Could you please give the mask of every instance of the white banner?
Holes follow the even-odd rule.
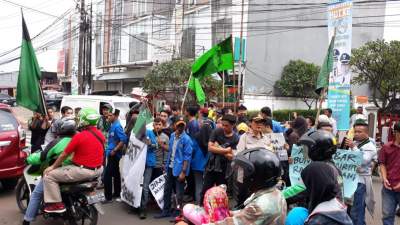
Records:
[[[121,199],[128,204],[136,208],[140,207],[142,193],[143,183],[143,176],[145,168],[146,160],[147,149],[147,145],[142,142],[135,137],[135,135],[131,135],[126,154],[122,158],[123,162],[122,169],[122,184]]]
[[[163,204],[164,191],[164,187],[166,180],[166,174],[163,174],[155,179],[150,183],[149,188],[157,203],[161,210],[162,208],[163,210],[164,202]]]
[[[288,153],[286,149],[284,148],[285,142],[286,144],[285,139],[283,135],[283,133],[271,133],[273,134],[268,134],[271,142],[271,145],[274,151],[280,160],[281,161],[288,161]]]

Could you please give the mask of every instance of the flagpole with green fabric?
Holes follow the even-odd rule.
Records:
[[[47,115],[47,112],[43,94],[40,83],[41,77],[41,73],[28,31],[23,14],[22,10],[21,8],[22,20],[22,39],[19,72],[17,85],[17,89],[16,100],[17,104],[31,110],[35,112],[41,113],[43,115]]]
[[[327,92],[329,84],[329,74],[332,72],[333,68],[333,53],[335,40],[336,30],[335,28],[334,34],[330,42],[329,47],[322,66],[317,79],[316,87],[315,92],[320,95],[319,99],[319,103],[316,116],[315,123],[315,127],[317,127],[318,123],[318,119],[322,108],[322,104]]]
[[[183,114],[183,109],[187,95],[189,88],[189,84],[191,80],[192,76],[192,73],[191,73],[188,80],[188,84],[186,85],[186,89],[184,94],[181,106],[181,114]]]

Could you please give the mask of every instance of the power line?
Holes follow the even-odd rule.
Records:
[[[49,13],[45,12],[29,7],[16,3],[12,2],[8,0],[0,0],[1,1],[6,2],[15,6],[21,7],[21,8],[29,10],[45,15],[52,17],[53,17],[57,18],[58,17]]]

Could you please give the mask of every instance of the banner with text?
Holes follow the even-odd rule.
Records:
[[[149,188],[158,205],[161,208],[159,209],[163,209],[164,201],[163,203],[164,191],[164,187],[166,180],[166,174],[163,174],[155,179],[150,183]]]
[[[358,184],[358,180],[357,167],[361,166],[362,160],[362,152],[358,151],[343,150],[339,149],[333,157],[334,162],[337,168],[341,171],[343,180],[344,192],[344,196],[350,199],[356,190]],[[292,185],[302,184],[301,177],[301,171],[312,161],[305,158],[304,153],[302,148],[296,145],[293,145],[291,156],[293,163],[289,165],[289,173],[291,184]]]
[[[123,157],[122,170],[121,178],[122,176],[122,184],[121,199],[128,204],[136,208],[140,207],[142,192],[143,180],[143,176],[145,168],[147,149],[147,145],[135,137],[135,135],[131,135],[129,143],[127,149],[126,153]]]
[[[287,161],[288,159],[288,155],[287,151],[284,147],[284,146],[286,142],[283,133],[273,133],[269,134],[266,135],[268,135],[271,142],[272,147],[274,151],[280,160],[281,161]]]
[[[334,60],[333,66],[333,70],[330,74],[329,78],[328,99],[328,107],[332,109],[333,113],[333,116],[337,122],[337,130],[349,130],[350,120],[350,90],[351,86],[350,82],[351,78],[350,59],[351,55],[352,25],[352,0],[332,0],[328,6],[328,40],[329,42],[335,33],[335,39],[333,56]]]

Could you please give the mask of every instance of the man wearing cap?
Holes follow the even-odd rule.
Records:
[[[111,202],[113,197],[115,198],[119,198],[121,190],[121,180],[119,167],[119,163],[122,156],[122,152],[121,151],[123,147],[127,142],[127,137],[118,118],[120,113],[119,109],[114,109],[113,111],[107,114],[107,120],[111,125],[108,134],[108,140],[106,149],[105,153],[106,153],[107,162],[104,174],[104,187],[105,203]]]
[[[170,138],[167,158],[166,167],[166,180],[164,188],[164,205],[161,213],[154,218],[162,218],[171,216],[171,196],[173,188],[175,185],[176,196],[178,204],[178,208],[182,209],[185,181],[186,176],[189,174],[190,164],[192,156],[192,142],[190,137],[185,131],[186,124],[183,118],[179,116],[174,119],[175,123],[175,131]]]
[[[400,203],[400,162],[400,121],[394,127],[394,140],[385,144],[379,152],[378,161],[380,168],[381,176],[383,181],[382,194],[382,217],[383,225],[393,225],[395,220],[395,216],[396,208]]]
[[[369,139],[369,133],[368,124],[363,120],[357,120],[353,126],[354,130],[354,140],[346,139],[345,144],[350,149],[354,151],[361,151],[363,154],[363,160],[361,166],[356,170],[359,176],[359,180],[357,188],[354,195],[353,205],[351,209],[350,216],[352,220],[354,225],[365,225],[365,209],[366,207],[372,216],[374,212],[374,205],[375,203],[373,194],[372,177],[372,170],[374,163],[377,159],[377,150],[373,140]]]

